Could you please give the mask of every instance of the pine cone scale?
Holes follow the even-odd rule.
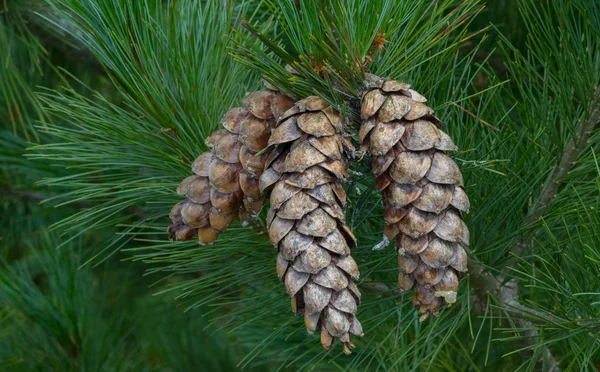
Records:
[[[279,92],[271,91],[258,91],[247,94],[244,100],[245,108],[233,108],[226,112],[221,120],[223,128],[212,133],[205,142],[212,150],[202,154],[192,163],[192,172],[196,175],[186,178],[179,186],[177,192],[187,197],[185,206],[170,214],[173,224],[168,227],[169,238],[179,240],[188,240],[197,232],[200,244],[210,244],[230,225],[237,214],[242,219],[252,218],[260,212],[264,203],[259,180],[270,152],[256,156],[257,153],[267,146],[271,130],[271,123],[275,121],[273,112],[281,113],[293,105],[292,100]]]
[[[351,141],[344,133],[344,123],[340,115],[324,100],[315,96],[293,103],[290,98],[276,91],[265,90],[248,93],[244,98],[244,107],[229,110],[221,120],[222,128],[205,139],[211,150],[199,156],[192,164],[193,175],[183,180],[176,191],[187,199],[173,207],[170,216],[173,223],[168,229],[170,239],[185,240],[197,234],[201,244],[210,244],[231,224],[237,214],[241,220],[257,217],[270,193],[270,206],[267,216],[268,237],[277,248],[276,272],[291,298],[292,311],[297,315],[303,314],[308,333],[319,331],[323,347],[328,350],[336,338],[340,340],[347,354],[353,346],[349,334],[362,335],[362,326],[356,317],[361,294],[353,281],[359,278],[358,266],[350,254],[357,240],[345,220],[346,193],[340,183],[349,175],[347,159],[356,154]],[[381,191],[384,204],[384,235],[395,242],[398,252],[398,284],[402,290],[414,290],[413,303],[420,308],[422,319],[439,313],[441,305],[456,303],[459,273],[467,270],[467,257],[464,246],[469,244],[469,232],[461,217],[470,207],[461,172],[456,163],[442,151],[457,150],[451,138],[439,129],[441,124],[423,96],[402,82],[368,76],[367,89],[362,98],[360,114],[363,121],[358,132],[361,149],[369,152],[377,190]]]
[[[441,151],[457,150],[450,137],[439,129],[440,123],[432,109],[425,104],[426,98],[410,88],[410,85],[389,79],[382,79],[370,74],[367,84],[368,89],[362,97],[361,115],[363,122],[359,131],[361,149],[368,150],[371,154],[377,189],[383,193],[385,225],[384,232],[388,239],[395,239],[399,255],[398,266],[400,272],[398,282],[401,289],[406,290],[415,289],[413,301],[425,319],[429,314],[438,315],[441,305],[455,302],[458,285],[458,273],[466,270],[466,253],[461,245],[468,245],[468,230],[460,216],[460,212],[469,212],[469,200],[464,191],[462,174],[454,161]]]
[[[274,216],[269,226],[269,233],[272,243],[278,247],[277,271],[292,299],[293,310],[297,314],[304,314],[305,325],[310,334],[320,329],[322,345],[329,348],[335,338],[339,338],[344,345],[345,352],[349,352],[351,347],[349,332],[353,323],[352,330],[362,329],[355,318],[358,302],[350,287],[353,278],[358,276],[357,264],[350,258],[350,247],[355,245],[354,239],[345,223],[343,208],[345,201],[345,193],[338,182],[347,175],[347,166],[342,156],[341,120],[326,102],[317,97],[310,97],[297,103],[283,115],[273,133],[270,143],[278,145],[273,152],[278,154],[268,161],[270,166],[261,177],[262,190],[272,187],[270,216]]]

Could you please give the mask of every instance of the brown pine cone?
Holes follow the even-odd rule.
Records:
[[[267,168],[260,178],[260,186],[262,191],[272,188],[267,222],[270,240],[278,248],[277,273],[292,298],[292,308],[296,315],[304,314],[305,324],[309,334],[319,330],[323,347],[328,350],[336,337],[344,344],[344,352],[349,353],[354,346],[350,339],[350,334],[363,335],[362,327],[356,316],[357,307],[360,301],[360,293],[352,279],[357,279],[359,275],[357,266],[350,254],[350,249],[356,245],[356,241],[345,221],[344,211],[346,196],[340,182],[347,176],[348,168],[343,152],[342,119],[322,98],[312,96],[299,101],[281,117],[269,140],[269,145],[277,145],[267,160]]]
[[[192,164],[193,176],[188,177],[182,181],[177,190],[179,194],[186,195],[186,199],[173,207],[170,215],[172,222],[168,229],[170,239],[187,240],[198,234],[200,244],[209,244],[215,241],[220,233],[228,227],[238,213],[242,220],[255,217],[263,207],[264,199],[259,190],[259,177],[263,170],[265,161],[269,155],[270,150],[259,156],[255,155],[267,146],[271,130],[277,118],[294,104],[290,97],[273,90],[249,92],[244,99],[245,108],[233,108],[226,113],[221,122],[224,128],[212,133],[205,142],[212,150],[202,154]]]
[[[391,79],[383,79],[370,75],[367,80],[367,90],[362,97],[361,112],[362,123],[358,134],[362,150],[368,150],[372,157],[372,170],[377,177],[376,184],[378,191],[382,192],[385,209],[385,236],[390,240],[395,239],[399,257],[399,286],[404,290],[414,289],[413,304],[420,307],[421,321],[431,314],[438,316],[441,305],[455,303],[458,286],[458,273],[467,271],[467,255],[462,245],[469,245],[469,232],[461,217],[461,212],[469,211],[469,200],[463,189],[463,179],[457,164],[443,151],[456,151],[456,147],[448,135],[440,130],[441,123],[434,115],[433,110],[426,105],[426,99],[407,84]]]

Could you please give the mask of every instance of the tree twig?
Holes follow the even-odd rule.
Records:
[[[518,300],[518,287],[517,282],[513,279],[505,282],[503,276],[495,276],[481,264],[471,259],[469,262],[469,281],[474,289],[476,295],[481,302],[486,302],[489,295],[498,300],[498,304],[503,310],[515,314],[514,321],[518,328],[528,330],[522,339],[528,346],[532,347],[538,344],[539,331],[531,321],[524,317],[518,311],[539,317],[551,322],[555,322],[559,319],[554,318],[523,305]],[[541,360],[549,372],[556,372],[561,371],[558,363],[550,351],[547,346],[541,346],[542,350],[541,356]]]
[[[511,279],[502,286],[500,290],[500,295],[498,299],[504,310],[515,313],[517,316],[513,318],[515,323],[519,329],[524,330],[523,340],[526,345],[532,347],[538,345],[539,331],[533,322],[522,316],[519,311],[524,313],[533,314],[546,320],[554,323],[557,319],[525,306],[518,302],[518,284],[515,279]],[[549,372],[557,372],[561,370],[558,363],[547,346],[541,345],[541,360],[546,367],[545,370]]]
[[[396,287],[389,287],[386,283],[378,282],[366,282],[359,285],[359,288],[365,291],[365,292],[369,292],[381,295],[388,295],[396,297],[402,295],[404,292],[400,288]]]

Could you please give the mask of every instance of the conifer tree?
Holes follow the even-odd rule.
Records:
[[[0,370],[233,370],[237,369],[394,370],[596,370],[600,362],[600,213],[600,134],[600,5],[597,1],[453,0],[438,2],[344,0],[231,0],[205,1],[5,0],[0,3],[0,193]],[[207,204],[196,221],[176,207],[186,197],[190,206]],[[212,208],[228,194],[234,200],[224,214]],[[217,154],[212,177],[204,166],[207,154]],[[423,159],[430,165],[422,170],[402,157]],[[275,110],[274,96],[286,98]],[[243,129],[236,112],[248,120]],[[228,182],[218,183],[232,169]]]

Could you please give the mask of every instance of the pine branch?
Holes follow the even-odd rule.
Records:
[[[205,14],[212,17],[197,22],[177,14],[163,19],[162,12],[147,12],[147,7],[112,5],[129,3],[125,0],[108,3],[103,1],[61,0],[75,6],[95,51],[116,77],[128,108],[109,107],[110,98],[91,101],[70,97],[49,97],[53,111],[72,125],[51,126],[60,142],[35,152],[78,172],[77,178],[54,178],[51,184],[72,189],[64,196],[75,203],[85,201],[98,206],[74,215],[62,225],[70,233],[127,223],[119,237],[148,243],[148,247],[128,246],[136,258],[152,265],[149,273],[164,273],[166,286],[159,291],[178,291],[191,308],[206,304],[219,327],[233,328],[237,343],[250,346],[251,352],[239,365],[250,366],[257,363],[283,363],[281,369],[321,361],[322,354],[313,353],[298,334],[298,321],[287,322],[284,306],[277,305],[285,295],[272,272],[273,251],[264,249],[266,239],[236,226],[210,249],[200,249],[192,243],[167,244],[162,224],[178,177],[188,171],[188,164],[202,148],[204,136],[211,132],[225,108],[233,105],[254,81],[235,65],[229,66],[220,37],[238,17],[228,16],[211,23],[216,11],[198,12],[186,8],[180,14]],[[526,221],[521,210],[533,186],[552,176],[553,163],[536,168],[527,160],[539,147],[553,149],[556,142],[568,142],[561,130],[577,120],[558,122],[558,136],[536,137],[546,106],[534,104],[541,84],[522,79],[530,107],[539,108],[528,122],[514,122],[500,100],[468,96],[472,80],[485,72],[485,67],[476,67],[473,59],[454,52],[462,37],[454,37],[463,31],[446,32],[446,26],[454,22],[434,22],[418,15],[424,11],[390,12],[395,18],[385,49],[373,57],[372,71],[382,75],[400,77],[429,91],[432,102],[452,102],[453,106],[443,114],[464,125],[454,126],[450,133],[464,151],[467,179],[476,180],[480,198],[474,198],[474,209],[486,219],[474,215],[472,229],[482,233],[474,239],[491,251],[504,244],[505,231],[515,231]],[[361,357],[349,361],[339,358],[340,369],[397,369],[399,362],[407,369],[429,363],[427,369],[444,369],[468,361],[476,370],[482,353],[489,354],[476,337],[470,354],[465,323],[468,311],[455,312],[461,316],[444,316],[432,322],[410,326],[414,315],[407,300],[399,304],[394,298],[401,293],[393,283],[391,254],[367,256],[367,249],[359,249],[361,269],[367,279],[359,288],[377,296],[365,296],[364,316],[372,327],[368,337],[361,341]],[[541,323],[565,325],[568,315],[559,323],[535,305],[530,308],[520,304],[508,276],[482,265],[469,267],[475,278],[479,273],[484,280],[476,289],[486,299],[496,292],[505,314],[524,319],[517,327],[527,332]],[[373,216],[372,186],[366,182],[349,191],[353,224],[362,242],[375,241],[382,210]],[[505,187],[513,182],[478,176],[477,172],[514,158],[521,159],[511,170],[529,187]],[[359,35],[348,50],[366,51],[376,33],[364,22],[376,20],[357,8],[362,22],[349,22]],[[488,122],[503,125],[498,133],[469,124],[485,110]],[[122,216],[137,206],[143,209],[148,219],[122,221]],[[544,345],[551,342],[545,329],[544,340],[530,347],[556,363]],[[332,84],[320,85],[311,79],[292,84],[306,90],[313,86],[340,89]],[[569,99],[551,101],[563,102],[569,115],[572,110],[571,89],[563,89]],[[200,38],[187,38],[169,30],[189,30]],[[561,362],[569,360],[571,351],[557,348]],[[310,52],[315,41],[308,39],[297,43]],[[496,348],[490,353],[492,362],[503,354]],[[306,70],[322,66],[306,59]],[[285,21],[282,26],[294,29],[296,22]],[[507,369],[513,358],[505,358],[501,362]],[[332,63],[346,64],[345,60],[332,58]],[[126,245],[115,239],[112,248]],[[263,61],[259,67],[267,69],[273,66]],[[496,108],[502,109],[500,117],[492,115]],[[560,201],[551,199],[553,212]],[[541,86],[555,93],[550,83]],[[265,230],[257,219],[255,229]],[[397,7],[404,2],[385,2]],[[446,25],[440,31],[431,25]],[[494,336],[490,321],[490,343]],[[485,230],[482,225],[500,227]],[[298,27],[311,29],[300,21]],[[512,348],[508,342],[500,347]]]
[[[535,310],[520,304],[518,300],[518,285],[515,279],[512,279],[501,286],[499,300],[500,304],[504,310],[517,316],[512,318],[518,328],[523,331],[523,340],[527,347],[534,347],[539,344],[539,330],[531,321],[524,317],[522,313],[533,314],[544,319],[552,322],[557,319],[551,318]],[[540,359],[548,372],[556,372],[561,370],[558,363],[547,346],[540,345],[541,353]],[[500,277],[498,283],[502,282]],[[532,356],[528,355],[529,359]]]
[[[505,304],[505,310],[512,308],[518,311],[518,312],[542,319],[550,323],[561,323],[563,320],[555,316],[541,312],[524,305],[517,301],[518,295],[518,286],[515,279],[511,279],[502,286],[501,294],[500,296],[501,302]],[[520,328],[533,328],[532,322],[522,319],[523,323],[528,323],[527,327],[523,326]]]
[[[532,347],[538,345],[539,335],[539,330],[532,322],[518,312],[533,314],[552,322],[551,318],[533,309],[526,307],[518,302],[518,285],[515,279],[511,279],[500,288],[500,294],[499,301],[504,310],[512,313],[516,315],[513,319],[518,328],[524,331],[523,340],[527,346]],[[546,366],[545,370],[549,372],[557,372],[561,370],[558,363],[547,346],[541,344],[540,349],[542,350],[540,358],[544,366]]]
[[[381,282],[367,282],[359,285],[359,289],[376,294],[381,295],[400,296],[405,293],[402,289],[396,287],[392,287],[385,283]]]
[[[546,214],[549,207],[564,179],[571,169],[588,141],[596,125],[600,120],[600,87],[596,87],[594,94],[589,106],[587,117],[579,122],[572,137],[564,151],[559,162],[542,191],[537,202],[533,205],[525,222],[525,226],[531,226]],[[484,302],[489,294],[497,299],[504,310],[511,312],[515,310],[542,318],[552,322],[559,320],[529,308],[519,303],[517,286],[514,279],[505,281],[502,275],[495,276],[491,273],[481,264],[471,259],[469,263],[470,275],[470,281],[480,301]],[[505,273],[511,268],[516,259],[525,252],[533,237],[533,230],[522,236],[519,242],[512,247],[510,251],[513,256],[504,269]],[[516,317],[515,322],[522,329],[530,329],[525,340],[529,346],[534,346],[537,342],[539,332],[532,322],[522,317]],[[556,360],[545,345],[541,357],[548,371],[559,371],[560,369]]]
[[[549,181],[543,189],[537,202],[534,204],[525,224],[528,226],[537,221],[545,215],[561,184],[563,179],[568,173],[574,164],[582,149],[588,141],[595,126],[600,120],[600,87],[596,87],[593,98],[590,103],[588,111],[589,113],[586,119],[580,121],[576,128],[574,135],[569,142],[563,154],[557,167],[552,174]],[[484,266],[472,259],[469,263],[471,274],[471,281],[477,285],[473,287],[481,300],[488,294],[494,294],[498,295],[500,288],[504,285],[495,277],[491,273],[487,272]],[[521,256],[531,241],[533,234],[529,233],[524,235],[521,239],[510,251],[516,259]],[[508,264],[503,271],[506,272],[512,265]]]
[[[597,123],[600,122],[600,86],[595,88],[593,97],[589,105],[587,118],[580,121],[576,128],[573,136],[564,150],[558,165],[552,173],[548,181],[545,185],[536,203],[531,207],[530,212],[525,222],[525,226],[531,226],[546,214],[563,180],[575,163],[580,153],[587,143]],[[510,267],[526,250],[530,243],[534,235],[533,230],[524,234],[520,241],[510,249],[512,256],[507,262],[506,267]]]
[[[526,331],[523,340],[529,347],[533,347],[538,344],[539,332],[533,323],[522,315],[525,313],[536,316],[552,322],[558,319],[548,317],[547,315],[523,305],[518,300],[518,286],[514,279],[505,282],[502,276],[495,276],[488,271],[482,264],[470,258],[468,266],[470,273],[469,280],[480,302],[485,303],[490,295],[498,300],[498,304],[503,310],[515,315],[513,319],[518,328]],[[550,351],[546,346],[541,346],[542,350],[541,360],[546,367],[547,365],[547,371],[555,372],[560,371],[558,363]]]

